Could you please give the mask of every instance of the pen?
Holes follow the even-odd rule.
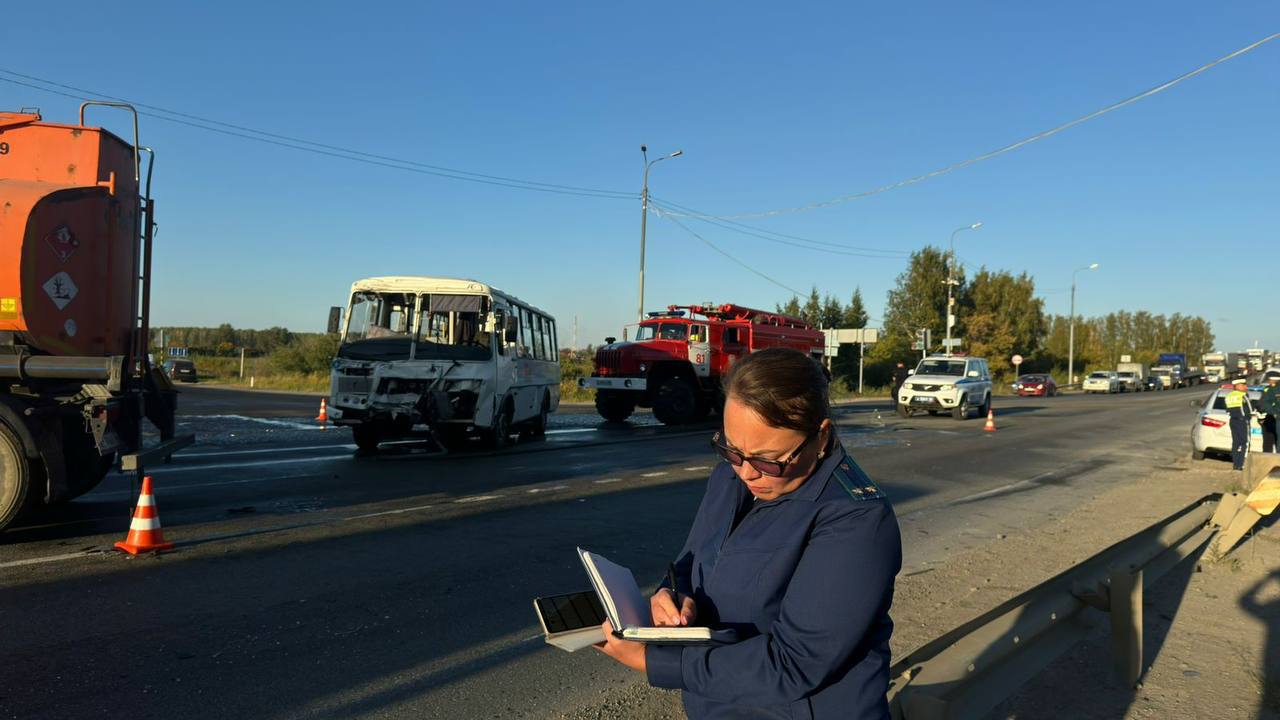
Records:
[[[681,613],[679,598],[676,582],[676,575],[674,563],[669,563],[668,568],[668,581],[673,599],[673,603],[676,607],[678,615],[681,615],[681,620],[683,620]]]

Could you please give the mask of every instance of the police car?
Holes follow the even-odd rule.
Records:
[[[899,390],[899,415],[909,417],[917,410],[928,411],[932,416],[946,410],[956,419],[966,419],[975,408],[980,416],[987,414],[990,408],[991,390],[991,379],[987,361],[981,358],[946,356],[933,356],[923,359]]]
[[[1191,430],[1192,458],[1201,461],[1208,454],[1221,454],[1230,455],[1232,446],[1228,412],[1225,404],[1226,396],[1234,388],[1229,383],[1218,387],[1199,408],[1198,417]],[[1250,428],[1250,451],[1262,451],[1262,438],[1259,416],[1255,409]],[[1255,408],[1260,400],[1262,387],[1253,386],[1248,389],[1248,398]]]

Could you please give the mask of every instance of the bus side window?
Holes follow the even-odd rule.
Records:
[[[739,328],[726,328],[724,332],[723,341],[723,345],[733,345],[740,344],[739,333]]]

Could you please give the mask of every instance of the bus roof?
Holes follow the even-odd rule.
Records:
[[[529,308],[550,318],[554,316],[537,307],[495,287],[472,279],[424,276],[383,276],[358,280],[352,284],[351,292],[402,292],[416,294],[475,294],[496,295],[508,301]]]

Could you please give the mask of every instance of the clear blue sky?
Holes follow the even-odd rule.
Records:
[[[1280,29],[1280,7],[1273,2],[1035,3],[834,3],[786,7],[776,2],[643,3],[141,3],[135,12],[104,3],[18,4],[5,10],[3,68],[174,110],[314,141],[479,173],[639,193],[642,142],[655,152],[686,151],[651,172],[653,195],[717,215],[800,205],[881,186],[980,154],[1137,93]],[[826,242],[907,251],[929,244],[944,246],[952,229],[981,219],[984,228],[958,236],[957,253],[967,265],[1030,272],[1052,313],[1066,313],[1072,268],[1099,261],[1099,271],[1081,274],[1077,310],[1087,315],[1122,309],[1203,315],[1212,322],[1221,347],[1280,346],[1278,248],[1280,165],[1279,40],[1168,91],[1010,154],[913,186],[823,210],[753,221],[758,227]],[[580,344],[599,341],[635,318],[639,199],[605,199],[522,191],[368,166],[143,118],[143,141],[157,150],[158,222],[154,324],[320,329],[330,305],[342,304],[352,279],[379,274],[459,275],[491,282],[555,313],[566,345],[577,315]],[[666,219],[649,218],[648,306],[709,300],[771,307],[789,295],[728,261]],[[860,285],[875,317],[905,259],[834,255],[775,244],[685,219],[700,235],[790,287],[848,295]],[[0,107],[39,106],[49,120],[71,120],[74,100],[0,82]],[[1223,261],[1230,253],[1242,258],[1237,271]]]

